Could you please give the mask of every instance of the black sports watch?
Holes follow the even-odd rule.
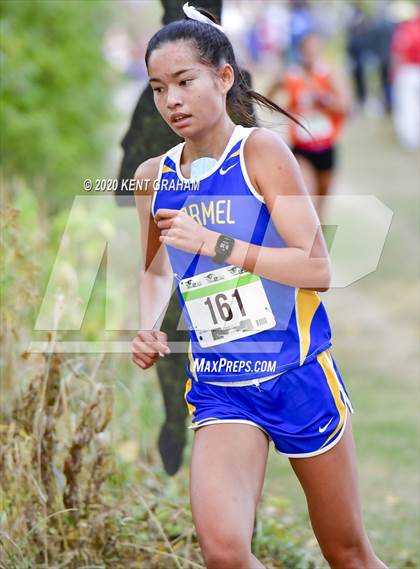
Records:
[[[232,251],[235,241],[234,239],[228,236],[222,234],[218,238],[217,242],[215,246],[215,256],[212,258],[215,264],[224,264],[226,260],[229,256]]]

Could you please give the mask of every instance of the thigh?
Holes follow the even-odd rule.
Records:
[[[209,541],[221,543],[226,539],[230,545],[232,539],[251,544],[256,508],[261,495],[264,479],[268,450],[268,438],[259,428],[244,424],[214,424],[201,427],[195,433],[192,449],[190,476],[190,495],[193,519],[201,546],[206,546]]]
[[[317,211],[321,224],[324,220],[325,216],[325,212],[327,208],[327,200],[329,195],[330,195],[334,177],[334,170],[320,170],[317,175],[318,198]]]
[[[329,195],[333,181],[334,176],[334,172],[331,168],[331,170],[322,170],[317,173],[317,178],[318,192],[320,196],[325,196]]]
[[[328,557],[330,551],[336,544],[349,545],[363,538],[364,533],[357,475],[357,469],[355,448],[351,426],[351,419],[349,414],[344,434],[340,441],[328,452],[313,457],[289,459],[292,467],[301,484],[306,496],[310,518],[314,531],[324,555]]]

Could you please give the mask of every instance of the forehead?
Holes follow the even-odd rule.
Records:
[[[193,42],[181,40],[177,41],[169,42],[163,44],[152,52],[149,58],[148,65],[149,76],[153,76],[156,74],[165,74],[169,75],[175,71],[182,68],[196,67],[202,65],[199,60],[198,54]]]

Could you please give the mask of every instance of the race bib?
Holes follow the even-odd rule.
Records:
[[[200,347],[209,347],[252,335],[274,327],[276,322],[263,286],[260,277],[232,265],[209,272],[200,274],[188,279],[181,280],[179,285],[192,326],[196,332]]]
[[[304,124],[308,127],[309,133],[300,127],[297,127],[297,136],[299,141],[307,143],[312,141],[314,139],[322,139],[331,138],[333,135],[333,125],[331,119],[325,114],[318,111],[313,111],[304,113]]]

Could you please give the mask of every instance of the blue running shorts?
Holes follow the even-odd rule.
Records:
[[[269,439],[273,441],[276,451],[289,457],[308,457],[318,455],[330,449],[340,440],[345,428],[348,410],[354,412],[345,386],[329,348],[303,365],[286,371],[272,378],[244,386],[221,386],[187,379],[185,398],[191,419],[190,429],[197,429],[206,425],[222,423],[241,423],[254,425],[264,431]]]

